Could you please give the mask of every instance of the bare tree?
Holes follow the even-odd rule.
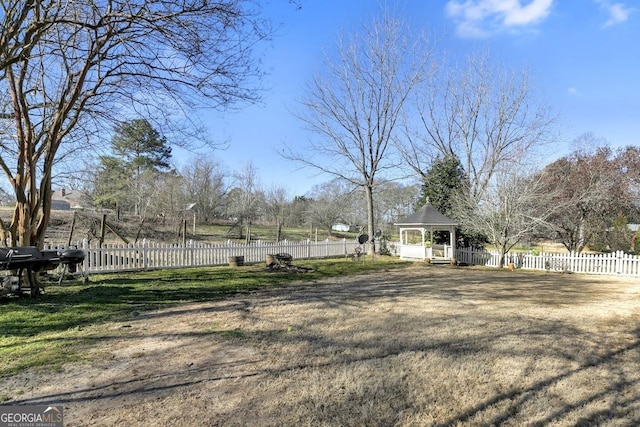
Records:
[[[628,146],[620,150],[616,156],[615,161],[616,168],[623,177],[622,184],[626,190],[630,207],[628,214],[629,218],[636,222],[640,222],[640,146]]]
[[[149,214],[153,213],[155,203],[159,196],[160,189],[161,187],[157,183],[164,178],[163,175],[167,173],[149,169],[145,169],[136,177],[135,184],[128,187],[131,194],[135,201],[135,209],[134,213],[141,221],[145,221],[148,217]]]
[[[102,2],[87,0],[14,0],[2,2],[3,13],[0,31],[0,136],[0,167],[13,187],[17,203],[10,229],[13,244],[42,246],[50,215],[54,166],[91,142],[95,144],[99,130],[110,128],[114,121],[135,116],[152,117],[164,133],[167,123],[172,123],[183,132],[182,140],[190,139],[186,132],[195,128],[192,114],[186,114],[195,106],[225,108],[237,101],[253,101],[256,97],[252,79],[260,75],[252,54],[256,42],[268,36],[269,28],[259,17],[256,2],[249,0],[220,0],[213,2],[198,0],[113,0]]]
[[[569,155],[553,162],[545,167],[541,174],[541,179],[546,189],[543,204],[560,207],[549,220],[548,226],[553,238],[559,239],[569,252],[581,252],[592,240],[594,236],[613,226],[614,219],[619,216],[634,215],[634,181],[640,176],[636,168],[640,162],[637,148],[631,147],[616,153],[589,132],[578,137],[574,143],[581,146]]]
[[[369,236],[373,236],[375,227],[373,192],[377,178],[398,165],[392,158],[390,147],[397,132],[402,110],[413,89],[424,76],[430,57],[428,49],[430,45],[423,36],[415,37],[407,26],[385,13],[380,19],[374,19],[371,24],[363,26],[363,34],[356,34],[349,41],[342,37],[338,43],[336,58],[326,57],[324,74],[319,73],[308,83],[305,97],[301,100],[302,112],[297,115],[321,140],[311,143],[299,152],[288,150],[286,157],[345,180],[364,189],[366,195]],[[375,252],[375,244],[371,244],[370,253]]]
[[[221,216],[225,210],[225,198],[228,192],[228,179],[227,175],[220,164],[210,158],[198,157],[183,168],[182,175],[184,179],[185,191],[185,199],[190,203],[195,203],[193,209],[196,215],[202,222],[207,223],[211,222],[215,218]]]
[[[237,222],[241,231],[243,224],[246,228],[246,241],[248,244],[251,239],[251,229],[252,223],[258,216],[263,206],[264,200],[264,194],[262,190],[257,168],[249,161],[242,170],[238,171],[234,174],[235,185],[228,195],[230,212],[237,218]],[[242,239],[242,230],[239,235]]]
[[[545,190],[539,176],[532,172],[527,173],[525,164],[518,168],[510,167],[502,167],[495,171],[493,179],[486,185],[482,193],[476,195],[455,197],[452,209],[461,224],[466,230],[483,233],[500,252],[499,266],[504,266],[505,256],[512,248],[526,238],[532,235],[546,224],[546,220],[554,211],[553,204],[540,210],[540,201]],[[468,193],[468,189],[463,192]]]
[[[299,195],[294,197],[287,210],[287,214],[285,220],[288,226],[300,227],[306,224],[306,213],[312,201],[310,198],[304,195]]]
[[[174,171],[170,171],[159,176],[155,183],[156,191],[156,196],[152,200],[151,209],[156,216],[156,220],[161,222],[162,224],[171,223],[177,224],[178,220],[183,219],[185,212],[185,208],[189,203],[193,203],[190,198],[186,195],[185,189],[188,185],[183,177]]]
[[[273,186],[265,192],[265,204],[264,208],[267,219],[273,222],[276,226],[276,241],[280,241],[281,237],[281,230],[286,214],[287,207],[290,205],[290,199],[286,190],[281,187]]]
[[[399,182],[389,181],[380,182],[377,188],[378,198],[380,201],[376,210],[376,214],[378,218],[378,223],[383,222],[387,224],[392,224],[401,218],[413,213],[416,202],[419,196],[420,189],[418,185],[403,184]]]
[[[25,56],[29,55],[34,45],[38,43],[51,26],[60,19],[60,10],[55,3],[35,0],[10,0],[2,2],[0,7],[2,11],[2,30],[0,34],[0,71],[2,75],[7,68],[17,63]]]
[[[353,205],[352,188],[348,188],[341,179],[334,179],[326,183],[315,185],[310,192],[312,199],[306,212],[307,223],[312,227],[319,227],[327,231],[327,235],[332,235],[332,226],[340,221],[347,222],[351,226],[351,222],[347,217],[349,214],[349,207]]]
[[[385,227],[393,227],[393,222],[400,218],[408,215],[413,212],[419,189],[418,185],[407,185],[398,181],[384,180],[379,180],[376,184],[374,191],[376,195],[376,203],[374,207],[374,216],[376,227],[376,231],[389,231]],[[341,218],[345,223],[353,225],[362,224],[366,224],[367,218],[367,206],[365,194],[352,186],[345,186],[341,193],[348,194],[343,203],[341,210]]]
[[[464,67],[460,68],[443,63],[418,91],[417,108],[418,123],[407,123],[407,131],[400,147],[404,159],[412,169],[423,177],[431,164],[438,157],[445,158],[456,157],[460,160],[468,181],[471,198],[480,197],[498,171],[505,165],[519,163],[524,156],[531,156],[542,146],[552,140],[555,120],[548,106],[538,100],[530,85],[527,71],[516,72],[492,66],[489,55],[469,56]]]

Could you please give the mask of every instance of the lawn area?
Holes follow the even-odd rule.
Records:
[[[315,264],[315,272],[293,276],[258,271],[258,267],[191,270],[104,277],[84,288],[74,285],[49,290],[43,301],[6,302],[1,305],[3,326],[11,308],[23,310],[24,323],[15,320],[0,342],[2,362],[10,361],[23,344],[43,344],[65,355],[45,362],[4,368],[0,394],[10,404],[57,403],[65,406],[65,425],[207,425],[362,426],[593,425],[636,425],[640,423],[640,285],[637,279],[436,266],[391,262],[362,264],[336,260]],[[28,317],[41,316],[41,331]]]
[[[293,264],[312,268],[310,272],[295,274],[268,271],[261,265],[238,268],[225,267],[185,269],[102,275],[91,275],[89,285],[82,284],[79,280],[63,282],[62,286],[52,283],[46,287],[46,293],[37,300],[26,298],[0,298],[0,361],[0,377],[34,366],[60,367],[63,362],[80,359],[85,340],[79,338],[84,327],[108,321],[117,321],[139,312],[153,310],[189,302],[212,301],[248,293],[266,287],[275,287],[303,279],[310,281],[373,270],[377,271],[403,267],[409,264],[390,257],[376,257],[374,261],[355,262],[345,259],[297,261]]]

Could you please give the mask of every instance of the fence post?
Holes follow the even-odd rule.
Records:
[[[572,273],[576,271],[575,266],[576,253],[574,251],[570,251],[568,255],[569,258],[565,264],[565,272],[572,272]]]
[[[83,272],[86,274],[88,270],[90,262],[90,257],[88,245],[88,241],[85,237],[82,241],[82,248],[85,253],[85,258],[83,262]]]
[[[147,270],[148,266],[147,254],[146,247],[147,246],[146,242],[146,238],[143,238],[138,247],[138,258],[137,267],[140,271],[144,271]]]
[[[616,251],[616,255],[615,253],[616,259],[616,264],[615,271],[617,275],[621,275],[622,273],[622,258],[623,252],[621,251]]]

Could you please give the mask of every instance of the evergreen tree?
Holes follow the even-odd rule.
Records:
[[[135,214],[140,214],[144,205],[153,192],[154,182],[153,176],[158,176],[164,172],[170,167],[171,149],[167,144],[166,138],[153,128],[146,119],[137,119],[125,122],[115,127],[111,142],[112,156],[100,156],[94,189],[94,203],[100,206],[112,208],[119,210],[124,209],[133,210]]]
[[[422,207],[428,200],[431,205],[446,216],[452,219],[459,220],[454,210],[454,202],[456,197],[464,196],[465,191],[468,191],[467,176],[461,162],[457,156],[452,154],[445,157],[438,157],[432,163],[429,169],[423,176],[421,191],[416,208]],[[483,248],[488,241],[487,237],[481,233],[459,228],[456,230],[457,246]],[[447,242],[448,237],[437,231],[434,235],[436,242]]]
[[[149,122],[145,119],[136,119],[116,126],[114,135],[111,141],[112,150],[116,156],[120,158],[133,170],[137,172],[151,168],[159,170],[166,170],[171,166],[168,162],[171,157],[171,148],[167,144],[166,138],[153,128]]]
[[[439,211],[445,215],[453,218],[452,205],[452,199],[456,193],[462,190],[464,185],[465,175],[462,164],[456,155],[451,155],[443,158],[439,157],[434,160],[429,169],[424,175],[421,189],[421,193],[416,208],[423,206],[427,201]]]

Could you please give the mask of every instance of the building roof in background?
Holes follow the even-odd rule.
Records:
[[[87,207],[85,202],[87,199],[87,194],[79,190],[70,189],[66,189],[62,188],[64,189],[55,190],[52,196],[52,200],[63,201],[67,201],[72,209],[81,209]]]

